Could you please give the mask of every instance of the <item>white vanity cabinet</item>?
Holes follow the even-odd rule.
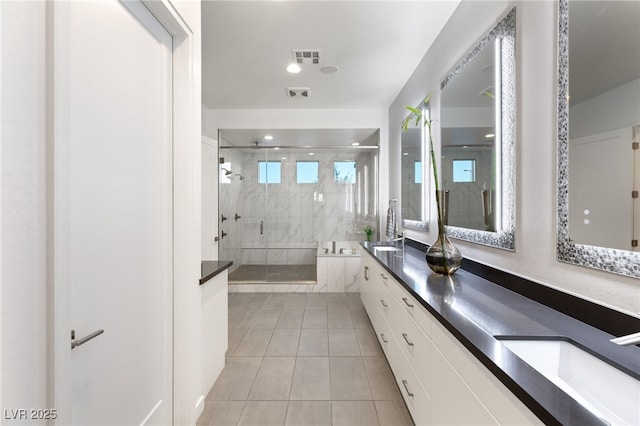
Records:
[[[508,424],[543,424],[540,420],[519,400],[485,367],[434,317],[368,253],[364,251],[359,279],[362,300],[405,401],[416,425],[457,425],[464,424],[485,425]]]

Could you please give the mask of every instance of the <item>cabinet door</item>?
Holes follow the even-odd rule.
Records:
[[[543,424],[515,395],[447,330],[434,318],[432,338],[434,345],[452,366],[454,366],[459,376],[464,378],[465,383],[500,424],[535,425]]]
[[[393,370],[395,379],[416,426],[437,425],[432,419],[433,402],[410,366],[410,360],[409,362],[400,349],[401,342],[395,342],[395,345],[390,347],[388,358]]]
[[[499,424],[454,369],[436,347],[434,347],[430,367],[430,373],[435,391],[431,393],[433,406],[432,417],[433,424],[440,425],[495,425]]]

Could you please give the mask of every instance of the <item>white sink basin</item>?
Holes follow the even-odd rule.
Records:
[[[386,252],[391,251],[402,251],[402,248],[397,247],[393,246],[381,245],[377,245],[379,246],[373,246],[375,252],[376,251]]]
[[[615,425],[640,425],[640,382],[632,377],[567,341],[559,340],[500,340],[508,349],[577,401],[603,420]]]

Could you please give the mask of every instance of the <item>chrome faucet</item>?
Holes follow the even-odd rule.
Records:
[[[395,242],[402,241],[402,246],[404,246],[405,240],[405,232],[402,232],[399,237],[394,239],[390,239],[389,242]]]
[[[624,346],[635,345],[640,344],[640,332],[636,332],[638,333],[634,333],[616,338],[612,339],[610,339],[610,341],[618,345]]]

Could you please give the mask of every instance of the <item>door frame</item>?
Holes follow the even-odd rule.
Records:
[[[196,347],[198,327],[195,306],[199,301],[197,290],[200,270],[200,134],[201,120],[200,99],[199,37],[190,27],[170,0],[138,0],[149,10],[173,38],[172,72],[173,164],[173,353],[173,395],[172,408],[174,424],[194,424],[203,408],[194,405],[198,395],[200,360],[195,354],[200,352]],[[70,290],[69,211],[56,201],[69,199],[69,174],[56,174],[56,170],[69,170],[69,153],[54,149],[56,142],[68,140],[70,134],[69,111],[69,89],[72,83],[68,77],[69,39],[69,4],[65,2],[50,2],[47,11],[48,31],[52,37],[52,48],[48,58],[49,128],[50,148],[48,152],[48,240],[49,322],[48,337],[49,367],[48,384],[49,406],[58,410],[54,425],[69,424],[71,416]]]

